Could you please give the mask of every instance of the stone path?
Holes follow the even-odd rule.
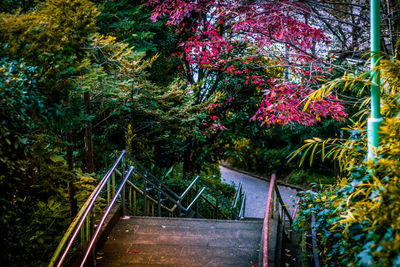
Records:
[[[229,184],[234,184],[237,188],[240,182],[242,182],[243,188],[247,193],[246,206],[245,213],[245,217],[254,218],[264,218],[266,204],[269,185],[269,182],[264,181],[257,178],[234,171],[224,167],[220,165],[221,177],[222,182]],[[290,211],[291,212],[295,203],[297,200],[296,193],[298,191],[289,187],[282,186],[278,186],[284,203],[289,205]]]

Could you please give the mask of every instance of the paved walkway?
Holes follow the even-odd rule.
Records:
[[[264,218],[266,204],[269,185],[269,182],[264,181],[229,169],[220,165],[221,177],[222,182],[229,184],[234,184],[237,188],[240,182],[242,182],[243,188],[247,193],[245,217],[254,218]],[[296,195],[297,191],[289,187],[282,186],[278,186],[284,203],[289,205],[290,211],[291,212],[295,203],[297,199]]]

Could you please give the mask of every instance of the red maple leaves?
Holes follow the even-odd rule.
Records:
[[[243,86],[256,86],[264,90],[265,97],[253,119],[262,121],[262,124],[288,124],[297,123],[307,125],[311,125],[328,116],[338,120],[345,119],[344,105],[334,95],[330,95],[324,99],[312,101],[308,109],[303,111],[305,99],[313,91],[312,87],[316,82],[316,76],[320,76],[325,70],[324,64],[319,48],[326,46],[328,39],[321,30],[306,23],[309,10],[297,2],[288,0],[280,1],[222,1],[200,0],[196,1],[174,0],[159,1],[155,0],[150,0],[149,4],[155,7],[151,18],[155,21],[162,17],[167,17],[167,24],[174,25],[178,28],[178,34],[183,32],[180,45],[182,49],[181,55],[193,70],[203,69],[209,72],[218,72],[230,76],[238,76],[243,77]],[[290,82],[282,77],[269,77],[260,73],[260,69],[266,66],[260,63],[260,58],[285,68],[291,77]]]
[[[277,83],[273,80],[268,82],[271,89],[265,91],[265,98],[260,105],[260,108],[251,119],[261,121],[261,124],[282,124],[284,125],[296,123],[304,125],[312,125],[324,118],[330,116],[337,120],[342,120],[348,116],[344,111],[344,107],[342,102],[338,101],[334,95],[330,95],[327,99],[317,100],[312,100],[307,110],[303,110],[305,103],[304,99],[313,91],[296,84],[286,83]]]

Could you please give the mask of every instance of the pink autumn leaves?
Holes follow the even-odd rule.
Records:
[[[178,53],[191,69],[191,73],[196,73],[201,69],[210,72],[223,74],[226,83],[230,77],[235,77],[235,81],[243,81],[243,86],[250,86],[257,87],[264,92],[265,97],[260,104],[259,109],[252,119],[268,125],[278,124],[283,125],[293,124],[312,125],[324,118],[329,117],[342,121],[347,116],[344,110],[344,104],[332,94],[320,99],[311,101],[307,109],[303,110],[307,98],[314,90],[317,77],[329,72],[324,65],[324,60],[319,56],[317,48],[326,45],[329,41],[322,31],[306,23],[306,18],[309,10],[296,1],[285,0],[279,1],[222,1],[200,0],[196,1],[172,0],[159,1],[155,0],[148,1],[154,8],[152,18],[154,22],[162,17],[167,17],[167,24],[177,26],[177,34],[184,33],[180,37],[180,44],[182,53]],[[292,82],[284,81],[281,76],[273,77],[266,76],[262,70],[266,67],[270,68],[272,64],[276,64],[290,73]],[[211,123],[216,128],[222,128],[216,123]],[[216,117],[212,116],[209,120],[216,122]]]
[[[347,115],[344,111],[343,104],[337,100],[335,96],[331,95],[326,99],[318,100],[312,100],[307,110],[302,110],[305,104],[305,100],[312,91],[295,84],[285,83],[277,83],[273,80],[268,82],[270,89],[265,89],[265,98],[260,105],[260,107],[252,119],[260,121],[262,125],[265,124],[274,124],[285,125],[297,123],[304,125],[312,125],[324,118],[330,116],[337,120],[343,120]]]
[[[197,28],[192,27],[192,32],[194,35],[182,43],[182,45],[184,48],[185,57],[186,61],[190,64],[195,64],[199,67],[203,68],[207,68],[213,70],[226,69],[227,61],[226,62],[227,55],[232,52],[235,47],[223,36],[221,36],[215,26],[207,22]]]

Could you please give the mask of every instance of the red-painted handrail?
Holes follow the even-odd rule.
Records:
[[[292,220],[294,220],[297,214],[298,206],[298,205],[300,201],[300,200],[299,198],[296,202],[293,212],[291,218],[292,216]]]
[[[274,198],[274,194],[273,196],[274,190],[275,181],[276,177],[275,174],[272,174],[269,187],[267,201],[264,219],[262,237],[263,235],[263,265],[264,267],[268,267],[268,255],[269,243],[268,241],[269,237],[268,232],[269,234],[269,224],[271,216],[270,217],[271,212],[271,208],[273,208],[272,202]]]
[[[263,225],[262,239],[263,249],[263,267],[269,267],[269,257],[268,252],[270,244],[269,243],[269,232],[270,220],[275,216],[273,212],[277,212],[277,215],[282,222],[281,223],[285,224],[285,214],[291,226],[297,210],[296,208],[291,216],[288,210],[281,197],[278,186],[276,184],[276,175],[272,174],[269,187],[267,200],[265,213]],[[279,204],[281,207],[281,214],[279,211]],[[274,198],[276,194],[276,199]]]

